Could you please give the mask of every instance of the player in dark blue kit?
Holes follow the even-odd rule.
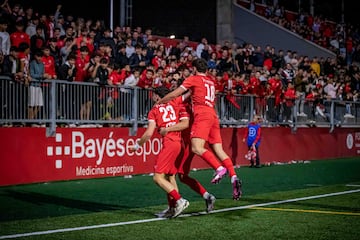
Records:
[[[261,121],[261,117],[256,115],[255,114],[253,121],[249,123],[245,131],[243,142],[247,142],[246,143],[250,152],[254,147],[256,151],[255,164],[256,169],[261,167],[260,162],[259,152],[259,148],[261,140],[261,127],[260,123]],[[250,162],[251,163],[250,167],[254,167],[254,159],[252,158],[251,157]]]

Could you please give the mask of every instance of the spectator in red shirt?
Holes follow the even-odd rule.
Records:
[[[20,43],[24,42],[31,46],[30,39],[30,37],[24,30],[25,27],[23,22],[21,21],[17,21],[15,27],[16,27],[16,31],[10,34],[10,38],[11,46],[14,46],[19,47]]]
[[[57,79],[56,69],[55,60],[53,56],[51,55],[49,46],[45,46],[42,50],[43,50],[42,63],[43,61],[45,73],[44,74],[46,79]]]
[[[293,123],[293,120],[294,116],[293,107],[295,103],[296,96],[296,92],[293,83],[289,82],[286,90],[284,94],[284,118],[283,120],[290,122],[288,123]]]
[[[274,120],[279,120],[280,111],[281,107],[280,104],[282,100],[281,97],[282,97],[283,87],[281,79],[279,73],[275,73],[275,75],[269,78],[267,86],[268,90],[268,98],[269,96],[268,105],[273,106],[272,111],[270,114],[270,118]]]

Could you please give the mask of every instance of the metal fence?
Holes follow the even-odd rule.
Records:
[[[138,127],[147,124],[147,115],[153,104],[151,89],[143,89],[136,87],[110,86],[93,83],[71,82],[59,80],[50,80],[28,85],[15,81],[0,75],[0,90],[1,94],[0,101],[0,125],[5,126],[38,126],[47,127],[47,135],[51,137],[56,131],[56,127],[101,127],[105,126],[124,127],[129,127],[131,136],[136,134]],[[360,126],[360,102],[353,102],[334,100],[326,100],[321,107],[312,102],[296,100],[292,106],[288,106],[284,103],[276,104],[275,98],[259,98],[249,95],[233,95],[217,94],[216,108],[222,127],[240,127],[249,123],[256,112],[264,118],[263,125],[274,126],[290,126],[294,131],[300,126],[328,126],[331,132],[337,126]],[[302,108],[305,114],[299,115],[297,109]]]

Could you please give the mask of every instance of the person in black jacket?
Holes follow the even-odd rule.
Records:
[[[74,119],[75,115],[74,106],[73,98],[74,100],[74,86],[72,85],[63,84],[58,88],[58,105],[60,116],[59,115],[60,118],[69,119]],[[76,56],[75,54],[72,54],[68,55],[67,60],[59,67],[57,75],[59,80],[63,80],[71,82],[74,81],[76,74],[76,70],[75,66]]]

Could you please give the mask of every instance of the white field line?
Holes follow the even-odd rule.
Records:
[[[360,187],[360,185],[358,184],[348,184],[345,186],[350,187]]]
[[[39,235],[45,235],[50,234],[85,230],[102,228],[120,226],[127,225],[157,221],[168,220],[167,218],[153,218],[151,219],[145,219],[125,222],[121,222],[105,224],[85,226],[79,227],[58,229],[52,230],[32,232],[17,234],[0,236],[0,239],[10,239],[24,237]],[[281,204],[314,199],[329,197],[360,192],[360,188],[355,190],[351,190],[347,191],[330,193],[326,194],[310,196],[298,198],[284,200],[264,203],[248,205],[235,207],[216,210],[213,210],[210,214],[224,212],[233,211],[252,208],[255,207],[261,207],[265,206]],[[196,214],[184,214],[178,217],[190,217],[196,215],[209,214],[205,212],[200,212]]]

